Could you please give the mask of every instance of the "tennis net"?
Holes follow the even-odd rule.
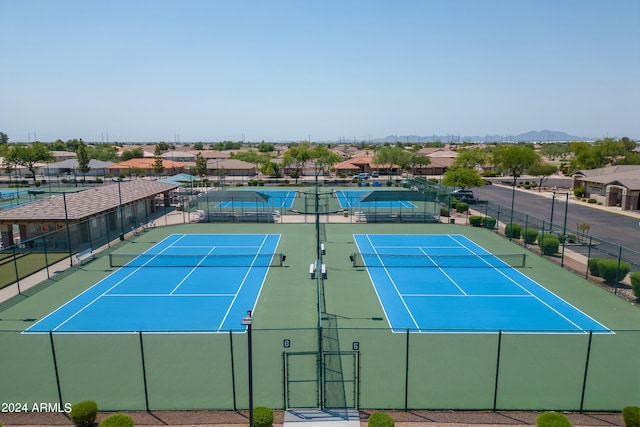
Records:
[[[219,254],[215,255],[199,254],[143,254],[109,253],[110,267],[278,267],[283,265],[286,256],[281,253],[239,254]]]
[[[350,256],[353,267],[357,267],[414,268],[521,268],[526,266],[526,254],[442,254],[392,254],[370,253],[355,253]]]

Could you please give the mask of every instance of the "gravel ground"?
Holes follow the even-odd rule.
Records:
[[[502,427],[517,426],[534,426],[536,417],[541,412],[525,411],[384,411],[394,419],[396,427],[415,427],[424,426],[433,427],[498,426]],[[123,412],[133,417],[136,425],[152,427],[159,426],[237,427],[248,425],[248,411],[154,411],[152,412]],[[67,415],[62,413],[0,413],[0,422],[6,426],[72,426],[71,422]],[[574,426],[605,427],[624,426],[621,413],[566,413]],[[284,411],[274,411],[274,426],[283,426]],[[373,411],[360,410],[361,427],[366,427],[368,417]],[[98,422],[110,414],[111,413],[99,413]]]

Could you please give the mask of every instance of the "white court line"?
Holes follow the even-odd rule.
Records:
[[[54,331],[61,327],[79,314],[97,301],[111,290],[115,288],[119,285],[125,280],[138,271],[142,268],[154,258],[151,258],[141,266],[136,268],[129,274],[115,284],[113,286],[97,297],[95,298],[61,323],[51,330]],[[160,251],[158,254],[162,253],[172,246],[174,242],[168,246]],[[183,234],[177,241],[178,241],[185,237]]]
[[[236,294],[231,293],[227,294],[221,293],[217,293],[215,294],[176,294],[172,295],[164,294],[110,294],[104,295],[105,298],[118,297],[118,298],[125,297],[145,298],[146,297],[168,297],[172,298],[187,297],[211,297],[209,296],[218,297],[231,297]]]
[[[217,328],[218,331],[222,326],[226,320],[237,299],[239,294],[243,287],[249,275],[258,256],[261,252],[262,248],[265,244],[269,235],[265,233],[262,243],[259,248],[258,252],[255,254],[254,259],[249,267],[246,272],[240,284],[220,323]]]
[[[546,302],[519,283],[512,278],[507,275],[498,268],[493,267],[497,272],[502,275],[510,281],[540,302],[542,304],[558,315],[579,330],[586,332],[580,326]],[[477,255],[473,250],[469,248],[461,242],[452,237],[453,240],[457,242],[471,253]],[[588,315],[587,317],[591,319]],[[516,271],[518,270],[512,269]],[[564,301],[563,299],[560,300]]]
[[[197,263],[197,265],[192,268],[178,284],[169,294],[169,295],[173,295],[182,285],[196,270],[202,263],[205,259],[206,256],[211,254],[216,248],[216,246],[212,246],[214,247],[210,247],[210,249],[207,254],[203,256],[201,260]]]
[[[433,258],[426,253],[422,247],[419,247],[419,249],[424,255],[428,257],[430,261],[434,263],[434,264],[438,269],[443,274],[447,277],[456,288],[458,288],[461,293],[465,296],[467,295],[467,294],[463,289],[455,280],[444,271],[442,267],[438,266],[433,259]]]
[[[395,282],[391,276],[389,271],[380,258],[377,252],[377,249],[370,239],[370,235],[366,233],[366,237],[371,247],[374,252],[378,257],[378,259],[383,266],[385,272],[389,280],[393,286],[405,309],[414,324],[416,328],[420,328],[417,322],[407,304],[402,294],[399,290]]]

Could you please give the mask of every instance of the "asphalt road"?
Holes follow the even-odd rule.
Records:
[[[569,201],[567,211],[567,229],[576,230],[577,224],[585,222],[590,224],[589,234],[600,240],[604,240],[631,249],[640,253],[640,233],[639,218],[624,215],[595,208],[577,202]],[[563,194],[557,194],[554,203],[551,198],[538,195],[536,191],[521,191],[515,190],[514,210],[527,213],[532,216],[550,221],[553,202],[553,224],[564,224],[565,201],[567,197]],[[488,185],[486,186],[472,188],[477,199],[492,201],[510,209],[512,197],[512,188],[496,185]],[[559,184],[559,192],[563,190]]]

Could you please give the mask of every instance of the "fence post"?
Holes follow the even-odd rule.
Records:
[[[619,246],[619,251],[616,274],[614,289],[614,295],[617,295],[618,283],[620,279],[619,274],[620,276],[620,269],[622,253],[622,246]]]
[[[231,328],[229,331],[230,350],[231,372],[232,387],[233,409],[234,411],[237,410],[236,394],[235,377],[234,359],[233,342],[233,336]]]
[[[584,401],[587,382],[587,378],[589,365],[591,348],[592,342],[593,331],[590,329],[589,334],[587,350],[585,365],[583,380],[583,384],[582,389],[580,405],[580,412],[584,411],[583,410]]]
[[[17,246],[14,242],[14,245],[12,245],[13,259],[15,273],[16,281],[18,292],[18,294],[21,294],[20,283],[19,273],[17,263],[17,254],[16,250]]]
[[[47,247],[45,235],[42,235],[43,251],[44,251],[45,263],[47,275],[47,279],[49,279],[50,278],[49,267],[47,249]]]
[[[59,375],[57,360],[54,343],[53,336],[53,332],[49,330],[50,345],[52,353],[52,356],[56,381],[58,395],[60,407],[64,407],[63,404],[61,390]]]
[[[408,410],[408,394],[409,374],[409,354],[410,336],[410,332],[408,327],[406,333],[405,366],[405,394],[404,411]]]
[[[143,381],[145,400],[145,407],[147,412],[149,412],[149,404],[147,384],[146,368],[143,342],[142,331],[137,332],[139,336],[140,350],[142,367]]]
[[[493,411],[497,411],[497,399],[499,383],[499,372],[500,364],[501,350],[502,330],[499,330],[498,335],[497,355],[496,364],[495,384],[494,387],[494,394]]]
[[[589,269],[589,265],[591,252],[592,242],[592,236],[590,236],[589,241],[588,247],[587,262],[587,266],[585,275],[585,279],[588,279]]]

